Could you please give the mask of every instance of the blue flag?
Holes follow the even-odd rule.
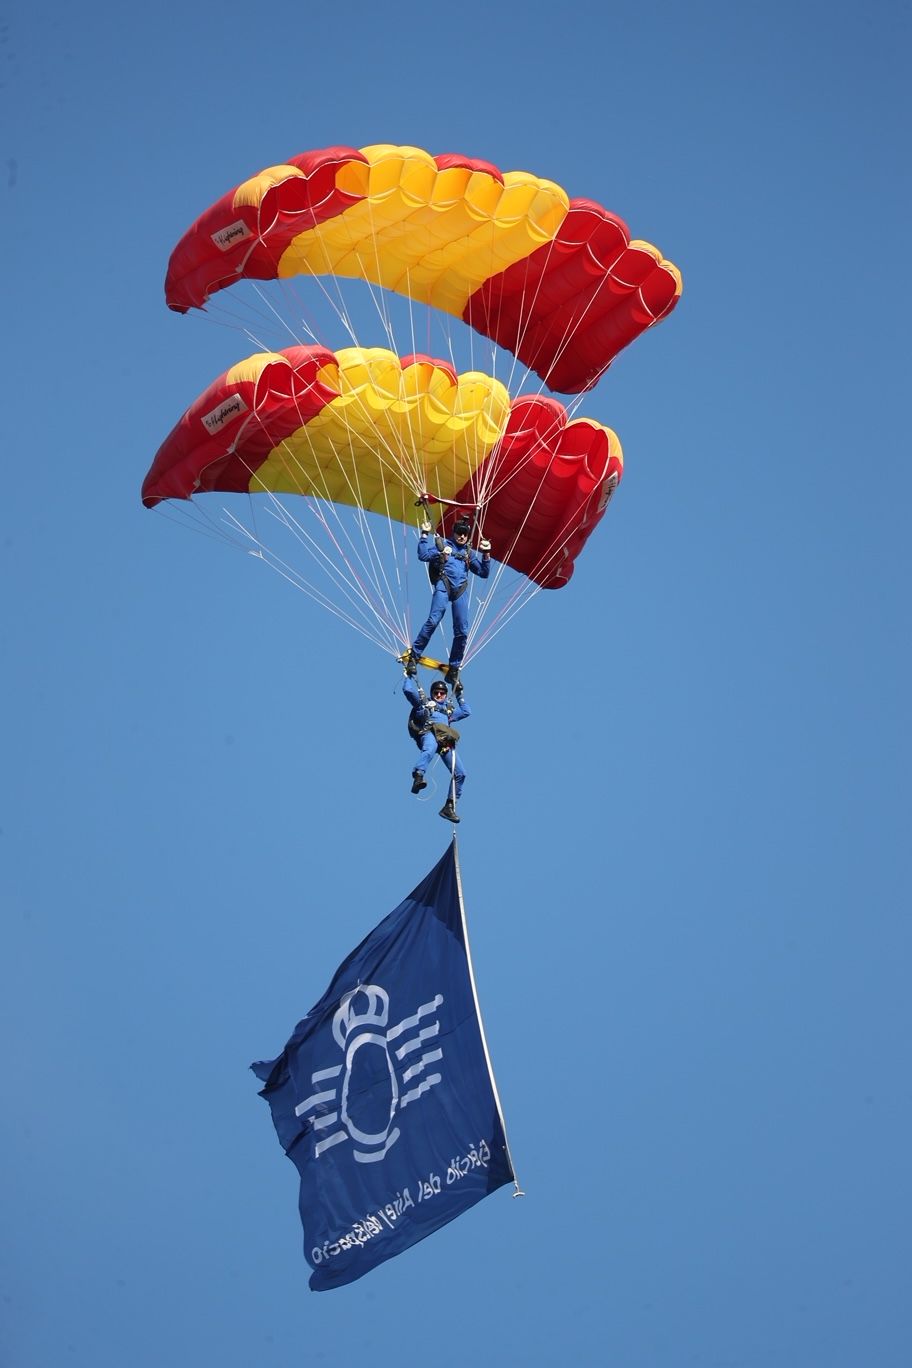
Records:
[[[453,1219],[514,1177],[479,1015],[468,950],[454,843],[422,883],[370,933],[338,970],[324,996],[299,1024],[279,1058],[251,1066],[263,1086],[280,1142],[300,1174],[299,1208],[305,1232],[304,1253],[313,1270],[309,1287],[321,1291],[351,1282]]]

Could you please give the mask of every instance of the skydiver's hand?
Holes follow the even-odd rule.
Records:
[[[457,680],[454,686],[454,692],[457,699],[461,702],[464,691],[464,687],[461,681]]]
[[[430,534],[432,530],[432,526],[428,520],[424,519],[420,526],[420,531],[423,536]]]
[[[443,550],[443,554],[446,558],[451,555],[452,549],[449,545],[445,545]]]
[[[489,555],[491,551],[491,542],[486,538],[482,538],[479,543],[479,550],[484,554]]]

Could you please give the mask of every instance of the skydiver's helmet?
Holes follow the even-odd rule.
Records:
[[[466,515],[460,515],[453,527],[453,533],[454,537],[460,535],[470,536],[472,531],[472,522]]]
[[[447,697],[447,686],[443,680],[435,680],[431,686],[430,693],[432,699],[440,699]]]

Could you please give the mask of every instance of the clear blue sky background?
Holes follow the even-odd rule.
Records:
[[[38,0],[0,12],[4,364],[2,940],[0,1018],[5,1046],[0,1361],[11,1368],[253,1368],[359,1359],[385,1365],[602,1364],[636,1368],[905,1368],[912,1357],[910,1242],[908,307],[910,9],[897,3],[619,4],[399,6],[53,4]],[[625,352],[584,406],[622,436],[627,462],[622,488],[567,590],[539,597],[475,666],[464,757],[470,772],[459,842],[479,988],[524,1201],[503,1192],[354,1286],[320,1296],[307,1291],[293,1169],[280,1152],[248,1062],[275,1054],[348,951],[438,860],[450,831],[408,792],[409,750],[397,667],[256,565],[141,509],[138,487],[157,446],[193,395],[249,347],[234,334],[168,313],[161,287],[170,247],[203,206],[258,168],[310,147],[384,141],[459,151],[540,173],[615,210],[684,270],[685,296],[673,318]]]

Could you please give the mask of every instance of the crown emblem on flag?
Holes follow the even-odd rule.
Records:
[[[377,984],[360,985],[343,996],[332,1020],[332,1033],[345,1061],[311,1073],[313,1092],[295,1107],[295,1114],[310,1123],[314,1137],[314,1158],[318,1158],[327,1150],[345,1141],[353,1141],[353,1158],[360,1163],[380,1162],[401,1135],[393,1120],[409,1105],[442,1081],[442,1075],[428,1069],[443,1060],[443,1050],[438,1046],[427,1050],[424,1045],[438,1037],[440,1026],[434,1017],[444,998],[439,994],[388,1030],[389,994]],[[367,1070],[372,1081],[368,1090],[373,1119],[370,1124],[352,1113],[365,1105],[365,1088],[350,1089],[354,1069]],[[377,1130],[377,1116],[386,1110],[385,1124]],[[367,1068],[369,1056],[366,1052],[377,1052]]]

